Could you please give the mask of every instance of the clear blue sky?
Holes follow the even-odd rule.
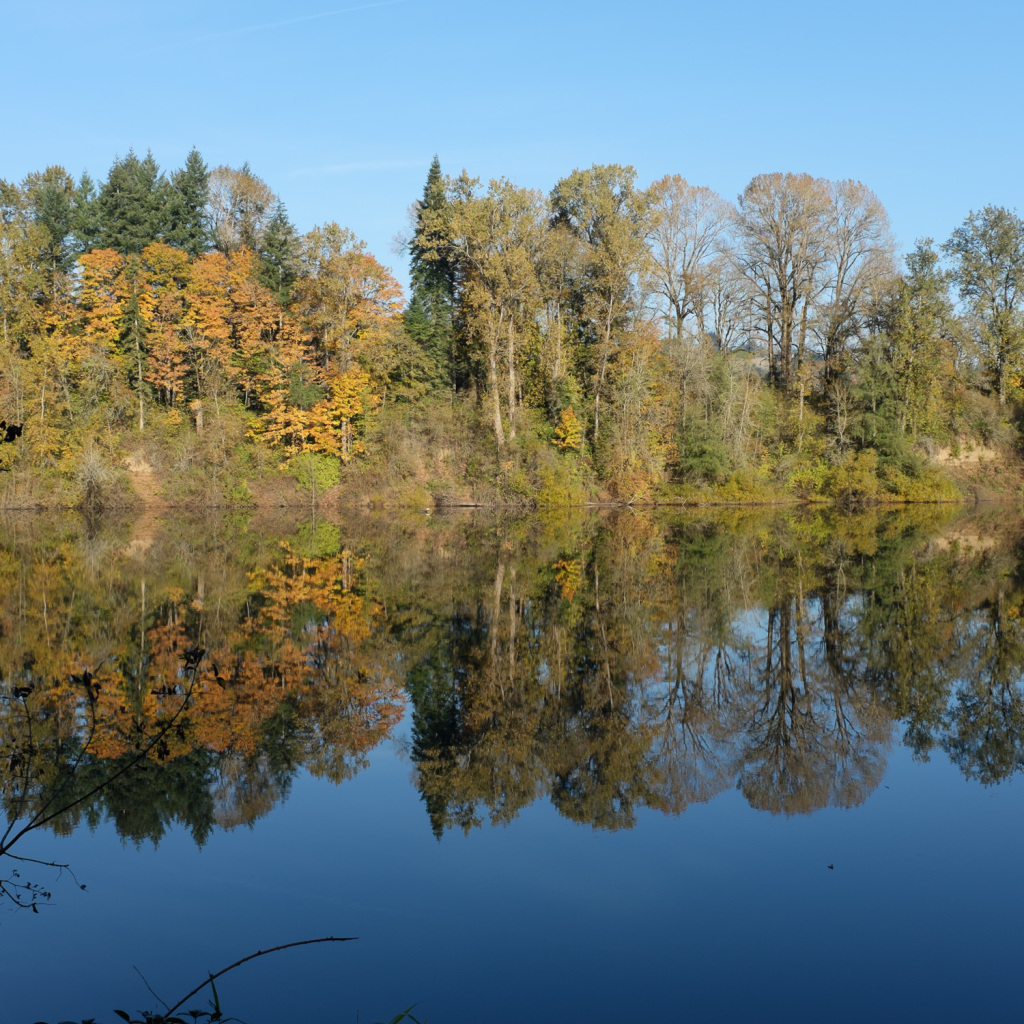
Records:
[[[194,144],[210,165],[248,163],[282,197],[301,231],[331,219],[351,228],[404,279],[404,259],[390,251],[436,152],[446,172],[510,179],[545,191],[572,169],[605,162],[632,163],[642,184],[673,172],[733,199],[754,174],[779,170],[861,180],[879,194],[903,248],[925,234],[944,240],[969,211],[990,203],[1024,210],[1024,73],[1020,54],[1024,28],[1024,5],[1008,0],[953,4],[891,0],[829,5],[818,2],[641,2],[406,0],[384,4],[323,0],[149,3],[108,0],[28,4],[3,0],[5,85],[0,177],[17,180],[52,163],[102,179],[116,155],[151,150],[163,169],[176,169]]]

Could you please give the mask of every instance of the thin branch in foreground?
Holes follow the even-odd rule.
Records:
[[[4,851],[2,855],[14,860],[22,862],[35,864],[56,869],[61,873],[67,871],[81,889],[86,889],[85,885],[81,884],[69,864],[19,855]]]
[[[259,950],[238,960],[215,973],[209,975],[207,979],[188,993],[167,1011],[168,1016],[172,1014],[188,1000],[201,991],[206,985],[210,984],[223,975],[249,961],[273,953],[287,949],[310,944],[333,942],[355,941],[358,937],[322,937],[283,944],[264,950]]]
[[[42,810],[12,837],[8,838],[17,818],[13,819],[0,842],[0,855],[4,854],[27,832],[47,824],[55,818],[88,799],[120,777],[144,760],[148,755],[169,732],[190,702],[198,680],[198,667],[207,652],[198,648],[191,648],[185,651],[185,666],[187,671],[191,672],[191,680],[178,708],[158,731],[152,740],[145,746],[126,764],[122,766],[111,775],[57,810],[47,814]],[[31,719],[28,726],[31,730]]]
[[[171,1012],[168,1007],[166,1002],[157,994],[137,966],[133,964],[132,966],[135,971],[143,981],[150,994],[159,1002],[163,1005],[169,1014]]]

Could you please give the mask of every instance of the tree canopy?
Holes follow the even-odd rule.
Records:
[[[422,491],[503,502],[678,498],[709,490],[732,501],[774,496],[848,501],[952,497],[936,454],[981,445],[1011,453],[1024,376],[1024,221],[994,205],[970,215],[939,250],[920,242],[901,267],[882,204],[864,183],[791,173],[759,174],[733,202],[676,174],[642,187],[632,166],[597,165],[567,174],[546,195],[503,178],[484,183],[465,173],[447,176],[435,156],[412,214],[409,300],[392,272],[350,230],[332,220],[300,233],[276,192],[247,165],[211,169],[196,149],[168,176],[149,155],[117,158],[102,183],[55,166],[0,186],[1,419],[24,427],[24,441],[0,452],[0,469],[20,470],[33,487],[97,496],[132,447],[167,465],[181,445],[204,448],[196,472],[241,495],[275,458],[299,480],[348,480],[356,486]]]

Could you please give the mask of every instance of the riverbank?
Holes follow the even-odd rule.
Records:
[[[606,450],[580,443],[578,448],[562,448],[541,418],[523,413],[516,432],[500,446],[475,403],[438,400],[419,407],[392,406],[368,420],[360,453],[345,460],[315,449],[287,456],[248,434],[245,421],[229,412],[211,418],[202,432],[187,424],[151,420],[145,436],[126,430],[54,459],[36,459],[30,446],[8,453],[7,468],[0,475],[0,509],[57,508],[110,509],[173,508],[314,508],[347,507],[432,510],[463,506],[516,509],[597,505],[760,505],[818,503],[853,505],[875,503],[1008,501],[1024,495],[1024,465],[1009,434],[998,444],[965,434],[942,446],[928,439],[903,447],[829,446],[820,433],[790,425],[741,452],[716,452],[678,444],[652,459],[612,461]]]
[[[26,474],[3,493],[0,511],[77,509],[84,511],[164,511],[210,509],[256,510],[357,508],[364,510],[413,509],[429,513],[462,508],[521,510],[576,507],[639,507],[853,505],[936,503],[970,504],[1018,500],[1024,492],[1024,467],[1018,461],[994,461],[932,467],[910,486],[891,490],[888,479],[875,473],[842,470],[823,473],[820,486],[808,486],[804,478],[777,481],[757,474],[738,474],[719,484],[671,484],[634,496],[599,487],[576,493],[552,494],[547,488],[521,489],[506,495],[494,480],[467,480],[462,487],[430,487],[429,482],[409,481],[373,489],[366,488],[360,474],[343,474],[340,482],[320,491],[305,488],[285,471],[241,479],[241,483],[219,488],[213,479],[203,488],[185,490],[168,485],[147,462],[124,469],[100,493],[80,494]]]

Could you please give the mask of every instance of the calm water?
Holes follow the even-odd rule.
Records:
[[[0,522],[0,784],[14,843],[0,862],[0,1024],[113,1015],[157,1006],[138,973],[170,1004],[213,971],[261,947],[330,934],[359,940],[286,951],[243,966],[217,984],[226,1011],[249,1022],[384,1021],[410,1005],[430,1024],[538,1021],[955,1020],[1017,1017],[1024,893],[1019,864],[1024,833],[1024,525],[1010,513],[931,509],[863,513],[583,514],[517,519],[483,515],[355,517],[338,523],[247,520],[96,522],[21,517]]]

